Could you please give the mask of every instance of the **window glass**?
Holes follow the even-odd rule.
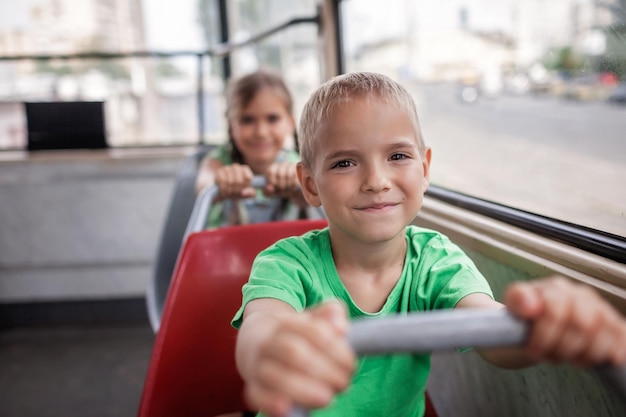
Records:
[[[347,71],[367,70],[384,73],[399,81],[412,92],[417,101],[425,140],[433,149],[432,184],[514,207],[626,237],[626,60],[626,2],[622,0],[446,0],[344,0],[342,4],[344,46]]]
[[[25,149],[28,139],[28,130],[23,101],[104,101],[107,143],[115,147],[195,144],[200,142],[217,143],[226,139],[224,90],[222,58],[199,54],[221,43],[218,0],[26,0],[22,1],[0,0],[0,57],[6,58],[0,62],[0,149]],[[317,53],[317,27],[313,23],[291,27],[270,37],[257,44],[240,50],[233,55],[231,65],[233,75],[240,75],[264,66],[282,72],[293,93],[297,115],[310,92],[320,83]],[[307,17],[316,15],[316,0],[240,0],[227,2],[230,19],[231,42],[241,41],[296,17]],[[152,50],[161,54],[147,57],[44,59],[40,55],[53,56],[92,53],[127,53]],[[25,59],[6,59],[21,56]]]
[[[310,94],[320,83],[320,65],[318,57],[317,37],[318,31],[317,25],[311,23],[292,26],[252,46],[243,48],[235,52],[232,57],[233,75],[241,75],[261,67],[273,69],[281,73],[293,93],[296,118]],[[229,2],[230,32],[232,41],[240,42],[297,17],[311,17],[317,15],[316,0],[240,0]]]
[[[28,0],[20,1],[0,0],[0,56],[5,57],[0,63],[0,149],[24,149],[28,139],[28,128],[23,103],[30,101],[103,101],[108,145],[112,147],[197,144],[202,136],[205,141],[221,140],[224,136],[221,69],[207,55],[198,57],[197,53],[203,51],[216,40],[217,25],[210,19],[216,16],[217,1],[207,0],[149,0],[102,1],[94,0]],[[123,54],[144,51],[160,52],[163,56],[96,58],[44,59],[40,56],[74,55],[93,53]],[[25,57],[18,60],[6,57]]]

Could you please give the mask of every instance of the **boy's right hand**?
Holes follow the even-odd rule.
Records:
[[[286,415],[294,404],[309,408],[319,408],[329,405],[336,393],[346,389],[350,383],[355,364],[355,355],[347,340],[348,319],[345,309],[339,302],[329,302],[299,314],[295,314],[281,321],[274,333],[258,351],[254,367],[246,382],[246,397],[250,405],[270,415],[279,416]]]
[[[219,200],[227,199],[250,198],[254,197],[257,194],[255,190],[251,185],[253,174],[252,170],[246,165],[234,163],[234,164],[222,166],[216,171],[215,178],[215,183],[219,188]]]

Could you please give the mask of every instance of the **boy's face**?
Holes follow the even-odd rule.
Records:
[[[332,232],[342,234],[348,239],[371,243],[389,240],[404,233],[405,226],[412,222],[421,207],[423,196],[429,184],[428,178],[431,150],[427,149],[423,156],[419,151],[415,132],[409,116],[398,108],[375,99],[355,99],[348,104],[334,109],[332,116],[320,129],[313,163],[310,169],[298,165],[298,175],[306,199],[311,205],[324,207]]]

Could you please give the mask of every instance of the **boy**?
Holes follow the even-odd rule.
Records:
[[[244,291],[243,305],[232,322],[239,330],[236,357],[238,368],[246,384],[246,396],[251,405],[270,415],[284,415],[295,403],[308,408],[323,408],[314,415],[343,416],[423,416],[424,394],[430,364],[428,355],[390,355],[355,358],[345,339],[349,319],[446,308],[503,308],[493,299],[488,283],[465,254],[442,234],[410,225],[420,209],[429,180],[431,150],[424,144],[413,99],[401,86],[385,76],[369,73],[355,73],[336,77],[319,88],[305,105],[300,124],[301,160],[296,170],[307,203],[325,207],[329,228],[279,242],[258,255]],[[479,351],[485,359],[497,365],[512,368],[530,365],[542,360],[566,360],[582,365],[605,362],[626,364],[626,324],[612,308],[590,290],[558,278],[512,285],[505,294],[505,305],[516,314],[534,323],[527,347]]]

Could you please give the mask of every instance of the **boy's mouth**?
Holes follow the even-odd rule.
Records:
[[[354,207],[358,210],[365,211],[376,211],[388,209],[395,207],[398,203],[390,202],[383,202],[379,203],[375,203]]]

